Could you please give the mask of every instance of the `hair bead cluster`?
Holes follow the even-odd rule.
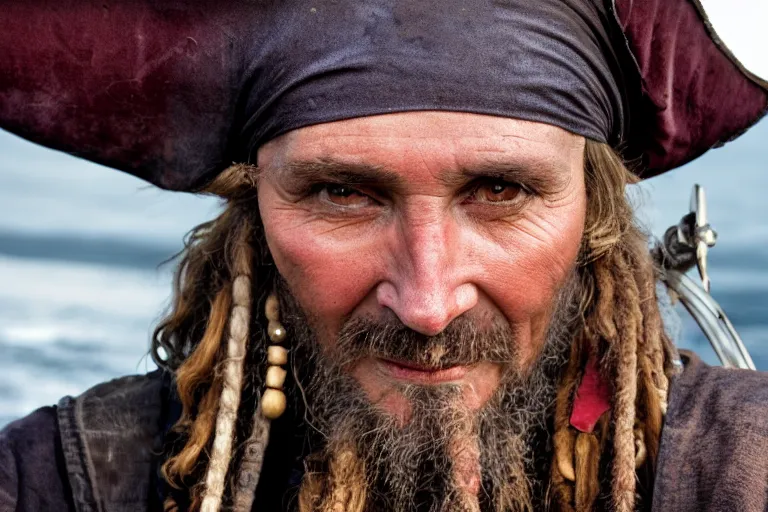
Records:
[[[271,420],[279,418],[286,409],[286,397],[283,391],[283,387],[287,372],[282,366],[287,363],[287,349],[279,345],[286,339],[285,329],[279,321],[279,303],[275,294],[270,294],[265,303],[265,315],[268,321],[267,332],[269,339],[274,343],[267,348],[267,358],[268,366],[265,380],[266,388],[261,399],[261,409],[264,416]]]
[[[162,367],[175,373],[177,393],[183,409],[181,417],[166,439],[175,439],[165,447],[167,459],[162,466],[162,473],[171,488],[163,503],[164,510],[188,509],[192,511],[251,510],[269,436],[270,422],[262,413],[260,405],[247,390],[260,382],[257,376],[245,370],[246,361],[258,361],[266,345],[251,339],[253,296],[259,297],[271,277],[264,272],[265,253],[258,250],[262,233],[255,197],[255,167],[236,164],[217,177],[204,191],[227,199],[227,208],[216,220],[199,226],[189,234],[176,276],[172,313],[156,328],[152,350],[153,359]],[[287,353],[273,352],[273,358],[287,358]],[[273,384],[286,377],[272,373]]]

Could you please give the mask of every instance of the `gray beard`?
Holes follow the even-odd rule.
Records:
[[[559,294],[546,340],[536,361],[528,371],[522,370],[510,327],[497,326],[480,333],[470,321],[458,318],[443,333],[432,337],[421,336],[394,321],[378,322],[368,319],[347,322],[333,350],[321,350],[309,321],[283,282],[279,286],[284,320],[293,341],[294,364],[305,405],[312,455],[308,458],[313,474],[324,475],[324,496],[330,495],[337,486],[351,484],[333,480],[328,470],[329,463],[338,453],[352,451],[364,474],[351,485],[363,488],[366,511],[481,511],[534,510],[542,500],[551,452],[548,422],[552,415],[558,378],[568,356],[576,321],[578,279],[574,276]],[[499,361],[506,367],[501,385],[480,411],[469,411],[462,403],[460,384],[425,386],[402,384],[398,390],[411,404],[411,420],[404,426],[372,404],[348,369],[364,355],[383,356],[417,362],[434,361],[430,355],[436,346],[443,355],[440,365],[469,364],[482,360]],[[456,445],[467,441],[479,451],[481,486],[478,494],[468,493],[456,478]]]

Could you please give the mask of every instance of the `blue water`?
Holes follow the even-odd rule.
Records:
[[[54,403],[64,394],[75,394],[100,381],[154,368],[147,355],[150,333],[169,298],[172,267],[158,265],[180,249],[182,237],[192,227],[214,216],[220,207],[214,199],[160,191],[132,177],[63,154],[44,149],[0,131],[0,347],[0,426],[43,405]],[[718,245],[709,253],[714,295],[728,313],[747,344],[759,368],[768,370],[768,121],[764,121],[740,139],[668,175],[650,180],[632,191],[640,217],[652,232],[659,235],[686,212],[691,188],[697,181],[707,189],[711,222],[719,232]],[[679,323],[679,345],[695,349],[709,361],[716,362],[714,354],[693,323],[684,317]]]

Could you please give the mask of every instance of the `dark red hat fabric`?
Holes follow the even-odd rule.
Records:
[[[8,0],[0,2],[0,126],[26,138],[134,174],[165,189],[196,190],[233,162],[252,161],[254,150],[270,138],[298,127],[352,117],[411,110],[447,110],[473,112],[545,122],[617,147],[629,158],[643,159],[638,171],[645,177],[676,167],[742,132],[763,115],[768,105],[767,86],[743,71],[708,30],[698,6],[687,0],[618,0],[614,3],[597,0],[443,0],[342,0],[312,3],[304,0],[142,1]]]
[[[615,11],[640,74],[641,99],[633,105],[631,125],[628,134],[627,156],[644,158],[640,176],[649,177],[679,166],[699,156],[710,148],[719,146],[737,137],[764,116],[768,110],[768,83],[745,71],[718,38],[708,21],[699,0],[615,0]]]

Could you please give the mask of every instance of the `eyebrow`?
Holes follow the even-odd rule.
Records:
[[[484,161],[473,165],[461,167],[458,174],[452,174],[441,175],[440,179],[447,186],[459,186],[471,180],[487,178],[524,185],[538,192],[545,193],[551,193],[563,186],[565,181],[571,174],[547,161],[523,162],[495,161]]]
[[[339,161],[329,158],[296,161],[288,163],[280,167],[280,173],[285,175],[286,179],[293,182],[307,182],[311,183],[328,182],[337,182],[352,186],[377,186],[389,188],[405,188],[405,179],[398,174],[382,166]]]
[[[335,182],[351,186],[374,186],[394,190],[406,189],[407,180],[400,174],[380,165],[347,162],[325,157],[322,158],[289,162],[280,167],[279,172],[288,182],[296,184],[307,183]],[[438,177],[439,182],[449,188],[458,188],[476,179],[489,178],[524,185],[534,190],[545,194],[562,187],[568,173],[551,163],[545,161],[527,162],[489,161],[480,162],[474,165],[461,167],[458,172],[448,171],[442,172]]]

